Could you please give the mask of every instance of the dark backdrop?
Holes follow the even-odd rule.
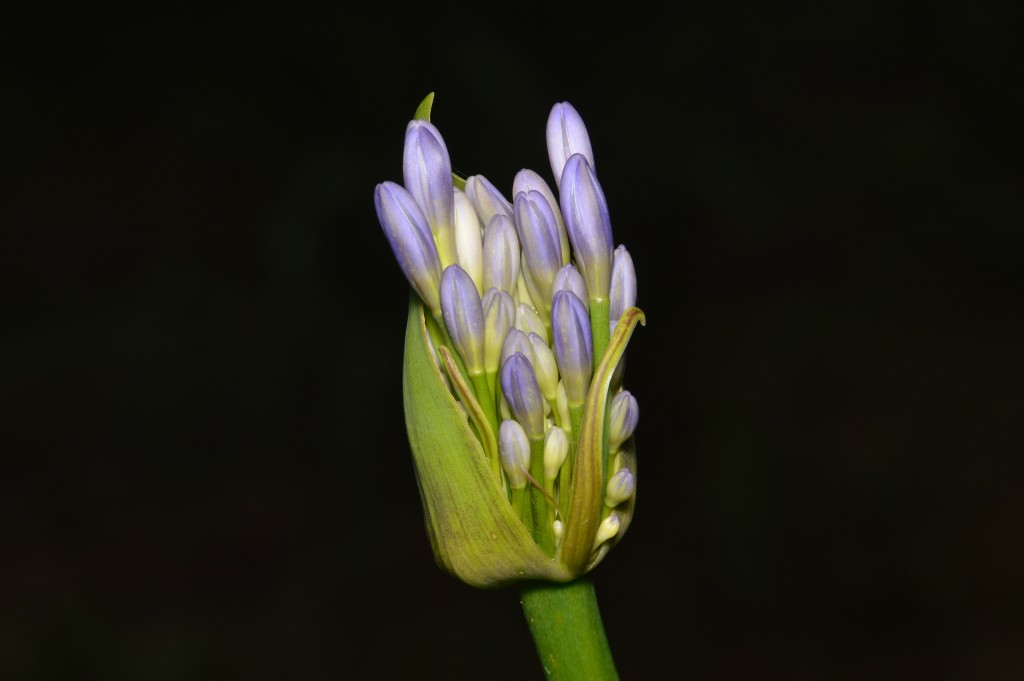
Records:
[[[0,362],[0,675],[5,679],[525,679],[540,675],[514,591],[478,592],[437,571],[429,550],[403,429],[400,370],[407,290],[375,219],[371,196],[377,181],[400,180],[403,128],[423,95],[436,91],[435,116],[460,172],[485,174],[508,192],[514,172],[525,165],[548,175],[543,126],[552,103],[568,99],[588,123],[617,238],[634,253],[648,325],[636,333],[626,381],[641,403],[639,509],[631,532],[595,575],[609,635],[625,679],[1016,679],[1024,677],[1022,606],[1021,276],[1020,11],[984,3],[925,8],[848,1],[792,7],[699,5],[606,12],[541,5],[405,9],[395,6],[312,6],[163,9],[38,8],[3,24],[5,214]]]

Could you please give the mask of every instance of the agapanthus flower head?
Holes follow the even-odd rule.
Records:
[[[429,122],[429,97],[422,117],[407,126],[403,164],[404,187],[390,181],[379,184],[374,194],[378,217],[399,264],[416,295],[410,301],[405,354],[404,386],[406,423],[430,536],[439,565],[472,585],[491,586],[532,579],[567,581],[593,568],[627,530],[635,506],[636,464],[635,452],[636,399],[621,387],[624,347],[643,315],[635,306],[636,272],[624,246],[614,250],[607,201],[596,176],[590,137],[577,110],[565,101],[554,106],[547,122],[546,139],[557,195],[539,173],[524,168],[516,176],[508,202],[501,190],[480,174],[463,181],[453,177],[447,149],[439,129]]]

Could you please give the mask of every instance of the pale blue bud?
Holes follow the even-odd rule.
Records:
[[[481,226],[475,210],[466,195],[461,191],[455,189],[454,200],[454,238],[458,264],[469,274],[477,288],[479,294],[483,294],[482,283],[482,235]]]
[[[562,256],[558,225],[551,207],[541,192],[531,191],[517,194],[514,203],[515,222],[523,251],[523,266],[530,276],[526,283],[536,285],[536,291],[532,296],[535,302],[545,305],[545,313],[550,306],[551,285],[555,275],[562,266]]]
[[[501,368],[501,383],[502,391],[508,401],[509,409],[522,426],[530,440],[540,440],[544,434],[544,400],[539,388],[535,374],[529,360],[522,353],[515,353],[504,362]]]
[[[567,264],[560,269],[553,280],[552,287],[552,299],[558,291],[565,290],[573,292],[583,303],[589,312],[589,298],[587,291],[586,284],[582,276],[573,264]]]
[[[594,157],[588,133],[580,115],[567,101],[554,105],[549,115],[546,129],[547,147],[553,175],[557,186],[561,187],[564,167],[571,156],[578,153],[583,155],[591,166],[594,167]]]
[[[580,299],[570,291],[560,291],[554,297],[552,311],[552,335],[554,339],[554,352],[560,373],[564,381],[569,405],[574,407],[583,404],[586,398],[593,369],[593,347],[590,322],[587,311]]]
[[[468,274],[459,265],[451,265],[444,270],[441,280],[440,299],[444,321],[456,349],[462,358],[470,375],[478,375],[484,372],[484,321],[481,302],[474,283]]]
[[[528,334],[516,328],[513,328],[508,331],[501,349],[501,362],[502,366],[513,354],[522,353],[530,362],[532,367],[534,360],[534,352],[533,345],[530,341]]]
[[[514,489],[523,489],[527,483],[526,473],[529,469],[531,456],[531,449],[529,440],[522,426],[514,420],[505,419],[499,427],[498,444],[502,466],[508,478],[510,487]]]
[[[557,223],[562,254],[562,265],[568,264],[571,258],[571,250],[558,200],[548,185],[538,173],[528,169],[521,169],[515,178],[513,185],[513,196],[523,192],[537,191],[541,193],[549,203]]]
[[[536,333],[547,342],[548,334],[544,321],[533,307],[525,303],[520,303],[517,307],[515,327],[527,333]]]
[[[511,218],[513,214],[512,205],[491,182],[481,175],[475,175],[467,178],[465,188],[466,193],[473,205],[483,224],[487,225],[495,215],[501,214]]]
[[[622,390],[612,399],[609,411],[609,445],[611,451],[617,451],[621,446],[634,432],[638,423],[639,413],[637,400],[628,390]]]
[[[544,474],[546,480],[554,480],[557,476],[568,455],[570,444],[568,436],[564,430],[556,426],[552,426],[545,434],[544,443]]]
[[[611,539],[617,535],[621,526],[621,519],[617,513],[612,513],[602,521],[597,530],[594,542],[595,549],[602,543]]]
[[[374,198],[378,218],[398,263],[410,284],[436,318],[440,313],[440,300],[439,293],[441,274],[440,260],[427,221],[412,195],[403,187],[393,182],[384,182],[376,186]]]
[[[531,359],[542,393],[549,402],[556,400],[559,377],[557,363],[553,353],[546,340],[537,334],[530,332],[528,336],[533,352]]]
[[[407,125],[403,161],[404,184],[423,211],[435,239],[442,266],[446,267],[456,261],[456,252],[452,227],[454,208],[452,169],[447,148],[437,128],[425,120],[413,120]]]
[[[613,507],[631,498],[635,492],[636,486],[635,478],[628,469],[622,468],[611,476],[606,487],[606,491],[605,502],[608,507]]]
[[[515,304],[512,298],[507,292],[492,288],[483,295],[482,306],[484,314],[484,361],[485,373],[495,374],[500,366],[502,348],[506,337],[513,326],[515,317]]]
[[[636,305],[637,287],[636,273],[632,259],[626,248],[621,245],[614,251],[610,290],[610,300],[609,317],[612,329],[626,310]]]
[[[483,242],[483,289],[497,288],[514,295],[518,283],[520,266],[520,246],[514,222],[510,217],[503,215],[496,215],[491,220],[484,233]]]
[[[561,206],[569,239],[572,244],[577,265],[587,285],[590,302],[607,300],[609,294],[613,251],[612,231],[607,203],[602,189],[593,170],[582,155],[575,154],[566,162],[561,191]]]

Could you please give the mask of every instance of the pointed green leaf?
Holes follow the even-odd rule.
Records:
[[[414,115],[414,119],[419,120],[430,121],[430,116],[435,93],[431,92],[426,96],[418,106]]]

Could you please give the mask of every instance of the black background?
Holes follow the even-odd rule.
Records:
[[[993,4],[917,6],[847,1],[790,6],[696,5],[587,11],[581,6],[362,6],[360,21],[346,5],[169,9],[40,8],[3,22],[5,200],[0,400],[0,677],[7,679],[522,679],[541,675],[513,591],[476,591],[437,571],[430,553],[403,429],[400,376],[407,289],[374,216],[371,190],[382,179],[400,180],[403,128],[422,96],[436,91],[434,115],[459,171],[484,174],[507,191],[521,166],[549,175],[543,128],[552,103],[570,100],[587,122],[617,237],[634,255],[647,324],[632,341],[627,382],[641,404],[639,509],[630,533],[594,575],[609,636],[625,679],[1016,679],[1024,677],[1022,440],[1021,295],[1021,11]]]

